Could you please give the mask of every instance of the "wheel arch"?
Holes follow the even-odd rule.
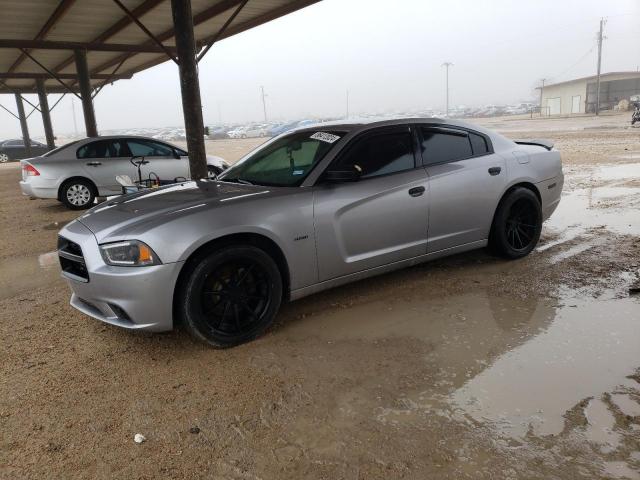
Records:
[[[87,182],[91,185],[94,190],[95,197],[99,195],[99,191],[95,183],[89,178],[85,176],[80,175],[76,175],[67,178],[61,181],[58,187],[57,195],[57,199],[60,200],[62,199],[62,191],[65,185],[71,181],[78,180],[82,180]]]
[[[536,196],[542,208],[542,199],[541,194],[535,184],[529,181],[518,181],[508,186],[503,193],[495,207],[489,232],[489,236],[492,234],[495,218],[501,206],[504,199],[513,191],[518,188],[525,188],[533,192]]]
[[[275,241],[264,235],[252,232],[241,232],[224,235],[208,241],[198,247],[188,256],[181,269],[174,287],[173,299],[174,313],[173,317],[175,322],[176,296],[190,270],[190,267],[195,259],[202,255],[227,246],[241,245],[250,245],[261,249],[271,256],[274,260],[280,272],[283,284],[283,300],[288,301],[290,294],[290,273],[289,266],[283,251]]]

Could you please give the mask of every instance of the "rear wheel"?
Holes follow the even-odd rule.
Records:
[[[94,185],[90,181],[83,179],[71,179],[63,184],[60,194],[60,198],[67,208],[74,210],[80,210],[90,208],[93,204],[96,197],[96,190]]]
[[[217,348],[231,347],[251,340],[263,333],[272,323],[279,309],[282,297],[282,280],[278,267],[272,258],[261,249],[248,245],[227,247],[202,256],[190,262],[190,268],[177,296],[177,313],[188,331],[195,337]]]
[[[536,245],[540,236],[542,225],[542,215],[540,202],[535,194],[529,189],[522,187],[517,187],[506,195],[500,203],[495,215],[490,235],[490,247],[496,253],[511,260],[523,257],[530,253]]]

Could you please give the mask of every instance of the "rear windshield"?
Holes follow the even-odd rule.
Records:
[[[78,140],[66,144],[49,151],[41,156],[46,157],[50,156],[79,142],[79,140]]]

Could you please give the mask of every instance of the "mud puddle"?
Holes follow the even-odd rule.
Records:
[[[600,229],[605,229],[613,233],[623,235],[640,235],[640,187],[634,184],[640,177],[640,163],[602,166],[571,176],[578,181],[580,188],[565,191],[557,209],[544,226],[559,235],[557,239],[539,247],[537,251],[543,251],[581,236],[592,236]],[[584,188],[585,183],[590,186]]]
[[[12,297],[20,293],[45,286],[51,284],[51,282],[60,281],[60,270],[57,253],[55,251],[42,254],[37,257],[20,257],[7,259],[0,261],[0,300]]]
[[[592,399],[584,413],[590,426],[583,432],[587,441],[604,446],[603,451],[613,451],[620,443],[619,435],[613,431],[615,422],[609,407],[600,400],[603,395],[612,395],[612,401],[628,412],[635,412],[640,406],[640,384],[629,378],[640,365],[640,301],[630,298],[586,299],[575,292],[564,293],[561,301],[545,298],[518,299],[495,297],[486,291],[442,298],[430,298],[426,295],[376,301],[343,309],[289,324],[280,333],[293,341],[314,338],[329,344],[342,341],[361,341],[374,344],[394,339],[420,340],[431,348],[422,360],[435,374],[418,390],[396,393],[396,398],[375,410],[375,416],[382,424],[416,426],[437,415],[462,423],[484,424],[506,438],[522,438],[529,434],[538,436],[557,435],[565,429],[567,413],[584,399]]]

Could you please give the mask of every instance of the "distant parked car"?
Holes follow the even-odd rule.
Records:
[[[21,161],[22,169],[22,180],[19,184],[24,195],[36,198],[48,198],[57,199],[71,209],[76,210],[90,208],[97,196],[119,195],[122,191],[120,185],[116,180],[116,175],[127,175],[135,181],[138,177],[137,167],[131,161],[133,156],[145,158],[141,167],[142,178],[156,177],[162,180],[189,179],[190,175],[188,155],[186,151],[168,143],[145,137],[125,136],[105,136],[85,139],[67,144],[37,157]],[[207,156],[207,163],[210,177],[214,177],[229,167],[221,157]]]
[[[31,140],[31,150],[30,155],[27,153],[23,139],[13,139],[0,142],[0,163],[27,158],[31,156],[33,157],[41,155],[50,150],[47,145]]]
[[[223,127],[218,127],[214,128],[211,128],[207,137],[212,140],[217,139],[227,139],[230,137],[227,133],[227,129]]]
[[[297,120],[296,122],[292,122],[281,124],[276,125],[270,128],[268,132],[268,135],[272,137],[279,135],[288,131],[296,127],[298,123]]]

